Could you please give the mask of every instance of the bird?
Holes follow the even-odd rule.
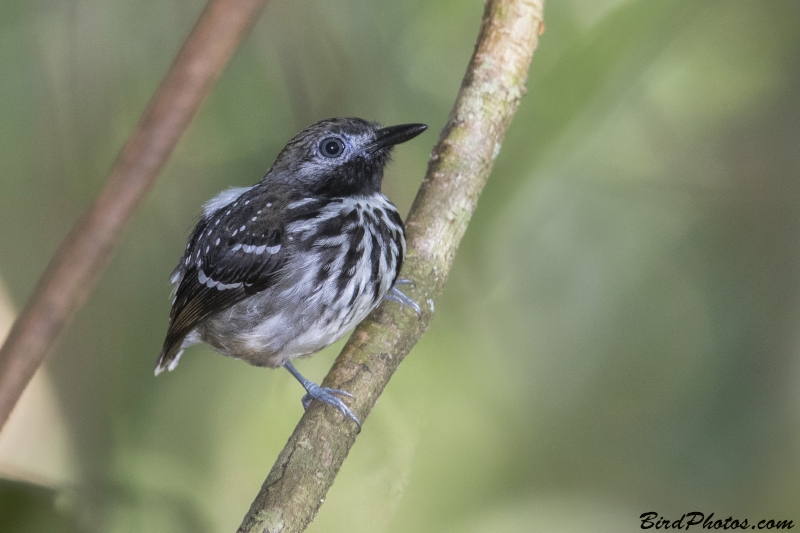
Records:
[[[330,405],[361,427],[359,420],[340,397],[353,397],[348,391],[320,386],[302,376],[290,361],[318,352],[344,336],[385,299],[397,302],[421,314],[421,308],[397,286],[411,281],[399,278],[406,250],[404,225],[396,207],[381,191],[384,170],[394,146],[414,138],[428,128],[418,123],[382,127],[379,123],[352,117],[325,119],[304,129],[287,143],[263,178],[253,186],[227,189],[207,202],[188,240],[183,256],[171,276],[173,298],[167,334],[154,373],[174,370],[186,348],[204,342],[214,350],[259,367],[286,368],[307,390],[302,402],[306,410],[314,399]]]

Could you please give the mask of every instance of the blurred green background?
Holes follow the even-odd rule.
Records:
[[[524,532],[637,531],[640,514],[651,510],[673,520],[692,510],[745,519],[800,519],[800,77],[800,3],[793,0],[734,1],[550,0],[545,7],[546,30],[532,64],[529,87],[463,243],[431,328],[397,373],[369,418],[310,532]],[[426,122],[432,131],[397,149],[383,188],[405,214],[426,169],[427,157],[448,115],[474,44],[483,7],[479,0],[273,0],[230,64],[133,222],[114,261],[47,366],[53,421],[40,436],[5,446],[8,454],[32,452],[32,469],[19,468],[0,483],[0,532],[234,532],[302,412],[302,390],[287,372],[260,370],[201,348],[190,349],[176,372],[154,379],[153,366],[168,323],[169,276],[202,203],[222,189],[257,182],[287,139],[315,120],[348,114],[390,123]],[[12,306],[21,308],[61,239],[96,194],[117,152],[202,8],[203,0],[3,0],[0,4],[0,275]],[[341,344],[297,365],[309,378],[322,379]],[[24,430],[43,416],[16,411],[13,423]]]

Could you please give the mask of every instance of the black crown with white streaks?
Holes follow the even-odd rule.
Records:
[[[355,118],[338,118],[315,123],[289,141],[263,179],[252,187],[227,190],[207,203],[171,280],[176,288],[167,336],[155,372],[174,368],[186,347],[204,341],[221,353],[243,359],[258,366],[279,367],[294,357],[312,354],[338,339],[367,315],[388,292],[398,275],[406,249],[402,220],[393,204],[380,192],[383,172],[393,145],[407,141],[427,129],[420,123],[381,128],[378,124]]]

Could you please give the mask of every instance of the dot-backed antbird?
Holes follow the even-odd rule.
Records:
[[[251,187],[226,190],[207,203],[170,282],[176,287],[167,335],[154,373],[175,369],[185,348],[203,341],[222,354],[242,359],[256,366],[284,367],[306,388],[305,407],[314,399],[333,405],[360,426],[360,422],[337,395],[352,396],[345,391],[321,387],[303,377],[290,362],[293,358],[313,354],[335,342],[367,316],[385,297],[421,311],[417,305],[395,287],[405,252],[404,226],[396,208],[381,191],[383,171],[394,145],[410,140],[428,128],[422,124],[407,124],[383,128],[375,123],[356,118],[336,118],[315,123],[290,140],[261,181]]]

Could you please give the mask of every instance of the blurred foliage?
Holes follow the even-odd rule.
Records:
[[[546,30],[534,59],[529,88],[465,239],[432,327],[386,389],[309,532],[425,532],[636,531],[640,514],[650,510],[672,518],[696,510],[722,517],[800,519],[800,254],[800,4],[790,0],[730,1],[560,0],[546,4]],[[302,411],[300,386],[286,373],[261,370],[197,347],[187,354],[176,372],[154,379],[151,370],[166,328],[169,304],[167,279],[202,203],[223,188],[257,182],[287,139],[314,120],[349,114],[391,123],[424,121],[436,132],[444,125],[474,44],[482,1],[273,0],[221,79],[138,215],[114,261],[49,365],[75,442],[80,478],[57,497],[30,487],[0,489],[0,531],[50,531],[129,532],[234,531]],[[204,4],[199,0],[3,0],[0,11],[0,273],[17,305],[24,303],[58,243],[99,189],[106,171]],[[397,150],[383,187],[405,213],[419,184],[435,132]],[[337,352],[336,346],[299,365],[310,378],[321,379]]]
[[[69,514],[59,512],[57,502],[57,495],[54,490],[20,482],[16,482],[0,479],[0,514],[3,531],[57,531],[61,533],[80,533],[80,529]]]

